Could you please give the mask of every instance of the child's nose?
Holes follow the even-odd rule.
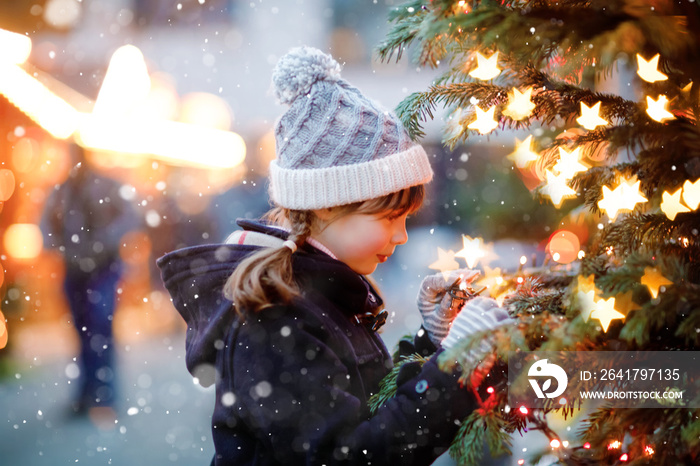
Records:
[[[406,243],[408,238],[405,219],[404,220],[396,222],[396,224],[392,238],[392,243],[400,245]]]

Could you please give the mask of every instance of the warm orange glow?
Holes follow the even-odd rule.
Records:
[[[479,261],[486,256],[486,250],[482,238],[474,238],[464,235],[462,236],[463,242],[463,248],[453,256],[465,259],[469,268],[474,268]]]
[[[664,95],[660,95],[656,101],[649,96],[646,97],[648,107],[646,111],[649,116],[654,120],[658,122],[663,122],[670,119],[675,119],[675,116],[667,110],[668,98]]]
[[[599,126],[604,126],[609,124],[608,121],[604,119],[599,116],[600,106],[601,108],[601,102],[599,101],[591,107],[588,107],[584,102],[580,102],[581,112],[581,116],[576,120],[580,125],[589,130],[593,130]]]
[[[9,101],[56,138],[61,139],[66,139],[74,132],[78,124],[79,115],[75,108],[56,95],[41,83],[16,65],[3,64],[0,60],[0,94],[4,95]]]
[[[459,263],[455,259],[455,252],[451,250],[447,251],[443,250],[442,248],[438,247],[438,260],[434,262],[428,266],[430,269],[437,270],[441,272],[445,280],[448,280],[449,272],[455,270],[459,268]]]
[[[553,448],[558,448],[561,446],[561,442],[557,439],[552,439],[550,442],[550,446]]]
[[[616,440],[615,440],[608,444],[607,449],[610,450],[615,449],[619,449],[622,445],[620,441]]]
[[[144,102],[151,88],[151,82],[143,55],[139,49],[131,44],[121,47],[115,51],[110,60],[107,71],[93,109],[93,115],[126,116],[139,109],[140,104]]]
[[[37,224],[12,224],[6,229],[3,239],[5,249],[10,256],[16,259],[32,259],[38,257],[42,250],[43,244],[43,236]]]
[[[685,203],[690,209],[695,210],[700,206],[700,178],[694,182],[689,181],[691,180],[686,180],[683,185],[683,192],[682,196]]]
[[[536,106],[531,100],[531,97],[533,90],[532,86],[521,93],[517,88],[513,88],[509,95],[509,99],[507,107],[503,110],[503,114],[516,121],[524,119],[531,115]]]
[[[120,255],[124,262],[133,265],[143,264],[149,259],[152,247],[151,241],[147,234],[142,231],[132,231],[125,234],[122,238],[120,242],[122,246],[120,249]]]
[[[615,310],[615,298],[610,298],[608,299],[602,299],[595,301],[595,309],[590,313],[590,318],[599,320],[604,331],[606,333],[612,320],[620,319],[624,319],[625,315]]]
[[[646,285],[648,289],[653,298],[657,298],[660,291],[661,287],[665,287],[673,284],[673,282],[667,279],[657,268],[653,267],[646,267],[645,272],[640,281],[642,285]]]
[[[16,172],[23,173],[30,173],[35,169],[41,155],[41,149],[39,143],[34,139],[28,137],[24,137],[16,142],[12,150],[11,157],[12,165]]]
[[[648,200],[640,193],[640,180],[634,181],[623,178],[618,186],[613,190],[606,186],[602,188],[603,198],[598,203],[599,208],[602,210],[613,220],[617,217],[618,213],[633,211],[637,203],[646,203]]]
[[[549,242],[547,246],[547,250],[552,256],[556,262],[567,264],[577,259],[577,256],[580,249],[580,241],[576,234],[567,230],[559,230],[552,234]]]
[[[562,147],[558,147],[559,154],[559,158],[556,164],[552,168],[553,171],[558,173],[566,179],[570,180],[578,173],[587,171],[589,167],[587,164],[581,162],[581,147],[576,147],[571,153]]]
[[[200,92],[185,95],[182,102],[180,116],[180,121],[186,123],[208,127],[226,131],[230,129],[233,121],[232,112],[227,103],[219,97],[213,94]]]
[[[1,349],[5,348],[8,342],[8,333],[5,318],[1,310],[0,311],[0,349]]]
[[[533,146],[533,136],[529,135],[525,140],[521,142],[516,137],[516,147],[514,151],[507,156],[518,168],[524,168],[532,162],[538,159],[539,155],[532,150]]]
[[[681,202],[682,188],[680,188],[672,193],[667,191],[662,194],[662,200],[660,207],[663,212],[672,222],[678,214],[681,213],[690,212],[691,210]]]
[[[13,195],[15,188],[15,178],[14,174],[11,170],[7,169],[0,169],[0,202],[4,202],[8,200]]]
[[[30,38],[24,35],[1,29],[0,30],[0,63],[10,64],[14,64],[18,65],[24,63],[30,55],[32,47],[32,43]]]
[[[540,189],[543,195],[550,198],[555,207],[559,208],[561,205],[564,199],[572,198],[576,196],[576,191],[568,185],[568,180],[565,174],[555,175],[551,170],[545,170],[546,184]]]

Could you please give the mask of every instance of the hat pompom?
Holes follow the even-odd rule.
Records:
[[[314,83],[324,80],[334,82],[340,79],[340,65],[331,56],[311,47],[299,47],[293,49],[281,58],[273,71],[272,78],[275,96],[281,104],[290,104],[299,96],[308,94]]]

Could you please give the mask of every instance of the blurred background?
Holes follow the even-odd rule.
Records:
[[[10,465],[104,464],[119,465],[208,464],[213,453],[209,420],[214,394],[194,384],[184,365],[184,327],[162,286],[154,261],[165,253],[184,246],[221,241],[235,228],[236,217],[256,218],[268,209],[266,176],[269,161],[274,158],[273,124],[282,111],[270,93],[270,73],[277,60],[293,46],[311,45],[331,53],[343,66],[343,77],[391,110],[409,93],[426,89],[439,72],[416,67],[406,56],[400,62],[380,63],[373,52],[387,31],[387,13],[400,2],[388,0],[249,0],[15,0],[0,2],[0,218],[0,410],[8,420],[0,425],[0,463]],[[551,205],[541,205],[528,191],[539,183],[536,173],[515,168],[505,156],[513,151],[514,134],[503,132],[472,140],[471,144],[449,150],[441,145],[443,120],[437,115],[436,121],[427,123],[424,146],[433,159],[435,174],[424,210],[409,220],[409,241],[374,276],[382,288],[391,317],[383,333],[390,350],[402,335],[416,331],[421,322],[414,303],[419,283],[438,259],[438,249],[457,251],[463,247],[462,235],[480,239],[483,251],[475,265],[491,278],[554,252],[563,266],[574,258],[590,227],[570,216],[562,220]],[[116,345],[117,416],[109,421],[73,416],[67,407],[74,394],[79,343],[63,291],[64,265],[59,253],[46,247],[40,228],[42,213],[52,190],[67,179],[72,166],[71,147],[81,147],[92,170],[120,182],[119,195],[134,206],[141,222],[122,237],[121,257],[126,268],[118,287],[118,300],[113,322]],[[554,249],[549,240],[563,229],[568,240]],[[515,457],[497,464],[518,464]]]

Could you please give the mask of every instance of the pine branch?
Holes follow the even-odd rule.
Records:
[[[382,380],[377,394],[372,395],[368,401],[368,405],[372,414],[389,400],[395,396],[397,389],[397,379],[402,368],[405,364],[412,363],[419,363],[421,366],[428,360],[419,354],[414,354],[414,355],[403,357]]]

